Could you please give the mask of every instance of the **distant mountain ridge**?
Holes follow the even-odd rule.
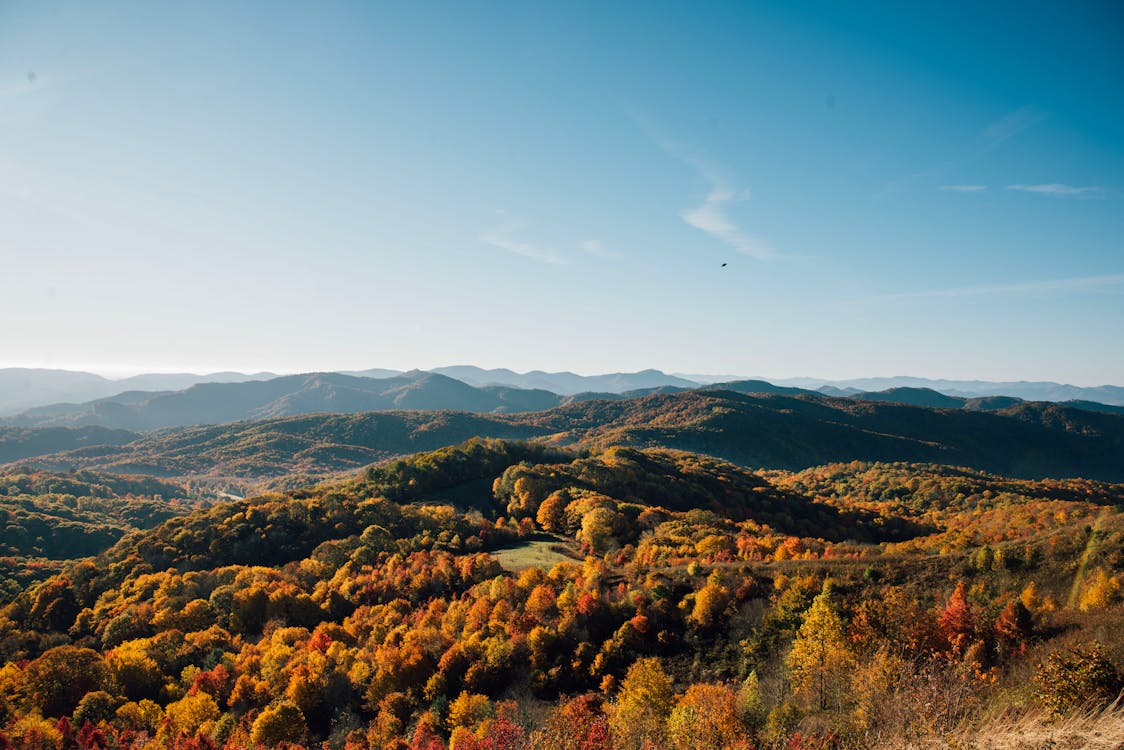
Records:
[[[185,390],[195,385],[209,383],[235,383],[270,380],[283,376],[267,372],[248,374],[233,372],[218,372],[205,375],[165,373],[144,374],[122,379],[109,379],[89,372],[22,368],[0,368],[0,418],[39,407],[60,404],[74,405],[104,399],[120,402],[130,390],[152,393]],[[699,383],[653,370],[586,376],[568,372],[553,373],[538,371],[519,373],[504,369],[487,370],[472,366],[452,366],[429,370],[477,387],[503,386],[527,390],[544,390],[563,396],[597,392],[618,394],[630,391],[666,387],[695,388]],[[336,374],[361,378],[384,379],[406,375],[404,371],[381,368],[301,374]],[[133,404],[144,399],[127,397]]]
[[[595,447],[618,445],[674,448],[720,457],[744,466],[791,469],[838,461],[912,461],[966,466],[1027,478],[1080,476],[1109,481],[1124,481],[1124,416],[1084,411],[1046,403],[1018,403],[998,411],[924,408],[897,403],[830,398],[811,394],[745,394],[726,389],[664,393],[629,399],[575,401],[543,411],[508,414],[472,414],[448,411],[394,411],[280,417],[225,425],[181,428],[150,433],[125,444],[92,446],[35,459],[31,465],[57,470],[80,468],[161,476],[274,477],[303,472],[312,474],[352,470],[382,459],[457,442],[473,436],[538,440]]]
[[[554,372],[534,371],[519,373],[506,369],[493,369],[487,370],[473,366],[436,367],[430,371],[445,375],[475,386],[504,385],[517,388],[542,389],[565,396],[570,396],[586,392],[622,393],[628,391],[666,387],[694,388],[700,386],[699,382],[671,375],[652,369],[631,373],[615,373],[585,376],[569,372]]]
[[[135,431],[204,424],[217,424],[311,413],[347,413],[394,410],[453,410],[482,413],[497,412],[538,411],[559,405],[564,399],[550,392],[494,386],[478,388],[437,373],[415,371],[388,378],[365,378],[332,373],[282,376],[268,380],[236,383],[201,383],[179,391],[126,393],[81,404],[56,404],[30,409],[5,420],[9,425],[29,427],[97,425]]]
[[[331,372],[281,376],[265,380],[196,383],[182,390],[150,391],[129,390],[111,397],[80,403],[58,403],[36,407],[0,420],[0,424],[22,427],[65,427],[94,426],[139,432],[172,427],[239,422],[314,413],[353,413],[395,410],[449,410],[474,413],[536,412],[574,403],[601,400],[616,401],[691,391],[730,391],[742,394],[769,394],[823,398],[838,397],[869,401],[881,401],[933,408],[996,411],[1024,402],[1019,398],[1000,396],[969,398],[946,395],[928,388],[894,388],[883,391],[839,396],[757,380],[744,380],[689,387],[672,384],[655,385],[623,391],[590,391],[564,395],[544,389],[529,389],[503,385],[473,385],[438,372],[414,371],[386,377],[363,377]],[[609,374],[593,381],[611,387],[659,381],[666,376],[656,371]],[[1124,408],[1077,400],[1068,405],[1085,410],[1120,413]],[[474,374],[479,380],[488,378],[497,371],[481,371]],[[569,387],[585,381],[571,380],[562,384]]]
[[[1016,397],[1006,396],[988,396],[967,398],[947,395],[928,388],[897,387],[877,392],[857,393],[848,397],[858,400],[896,403],[929,408],[952,409],[964,409],[974,411],[998,411],[1023,403],[1053,403],[1051,402],[1029,402]],[[1119,406],[1080,400],[1055,402],[1062,406],[1083,410],[1114,414],[1124,414],[1124,406]]]
[[[203,375],[187,373],[153,373],[112,380],[89,372],[48,369],[23,368],[0,368],[0,416],[14,413],[34,407],[57,403],[79,403],[113,396],[130,391],[144,391],[148,392],[181,390],[200,383],[215,382],[239,382],[269,379],[277,376],[273,373],[265,372],[250,374],[235,372],[219,372]]]
[[[819,390],[833,396],[844,392],[876,392],[899,388],[926,388],[946,395],[967,398],[994,396],[1011,396],[1027,401],[1047,401],[1052,402],[1085,401],[1124,407],[1124,386],[1106,385],[1087,387],[1043,381],[1010,381],[998,382],[988,381],[932,379],[903,376],[841,380],[829,380],[809,378],[772,379],[773,383]]]
[[[175,402],[186,400],[171,395],[197,385],[266,382],[280,379],[336,376],[383,381],[406,376],[417,378],[420,371],[403,372],[381,368],[352,371],[279,376],[270,373],[146,374],[114,381],[91,373],[60,370],[0,369],[0,423],[39,426],[43,425],[92,424],[130,429],[149,429],[155,426],[249,419],[319,410],[349,412],[371,409],[403,408],[402,399],[412,402],[410,408],[450,408],[470,411],[505,412],[544,409],[574,401],[627,398],[692,389],[726,389],[738,392],[789,393],[815,392],[832,397],[852,397],[933,406],[942,401],[934,393],[953,399],[977,400],[967,405],[944,399],[945,408],[991,409],[1017,402],[1004,399],[1057,402],[1088,410],[1111,411],[1104,406],[1124,406],[1124,387],[1110,385],[1086,388],[1055,383],[990,383],[986,381],[943,381],[909,377],[875,378],[832,382],[805,378],[767,381],[762,379],[725,379],[702,375],[670,375],[657,370],[596,375],[537,371],[521,373],[506,369],[487,369],[471,366],[449,366],[427,371],[454,379],[486,393],[461,392],[461,400],[446,397],[456,388],[446,383],[446,396],[426,401],[424,388],[412,387],[413,395],[383,399],[344,393],[355,388],[342,383],[332,395],[322,381],[319,397],[310,392],[277,396],[288,401],[269,407],[270,398],[239,411],[237,404],[210,414],[215,419],[203,420],[195,414],[190,422],[172,417]],[[911,395],[902,388],[930,392]],[[891,392],[889,397],[859,395]],[[249,387],[240,393],[253,395],[257,390]],[[154,412],[170,408],[161,418]]]

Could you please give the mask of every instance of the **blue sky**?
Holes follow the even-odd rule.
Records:
[[[105,372],[238,369],[279,371],[470,364],[592,373],[653,367],[679,372],[836,378],[902,374],[947,378],[1050,379],[1085,385],[1124,381],[1124,13],[1118,3],[386,3],[99,3],[2,0],[0,4],[0,257],[6,283],[0,322],[0,365],[79,367]]]

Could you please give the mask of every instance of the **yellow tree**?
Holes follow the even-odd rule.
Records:
[[[460,728],[471,729],[486,719],[494,716],[495,712],[491,701],[484,695],[462,691],[460,695],[449,704],[447,723],[450,730]]]
[[[727,750],[740,747],[748,747],[748,740],[738,714],[737,695],[731,688],[718,685],[697,684],[691,686],[678,701],[668,720],[668,737],[673,750]]]
[[[171,740],[180,734],[193,735],[205,724],[217,720],[221,714],[219,707],[210,695],[202,691],[193,695],[188,695],[178,701],[168,704],[166,714],[169,722],[165,729],[166,739]]]
[[[663,739],[665,722],[671,709],[673,696],[671,680],[666,674],[657,658],[644,658],[633,663],[622,682],[620,693],[611,713],[609,722],[615,750],[638,750],[651,741],[658,747]]]
[[[1083,611],[1097,610],[1106,608],[1118,597],[1121,586],[1118,577],[1110,577],[1104,568],[1098,567],[1086,583],[1082,590],[1079,602],[1079,608]]]
[[[281,702],[272,704],[263,710],[251,726],[251,739],[256,744],[274,747],[284,742],[298,743],[303,739],[307,731],[304,715],[292,702]]]
[[[730,590],[722,584],[720,576],[715,572],[710,577],[707,584],[695,594],[693,610],[687,618],[691,623],[701,628],[710,628],[720,621],[730,600]]]
[[[554,492],[544,500],[538,509],[536,520],[542,528],[548,531],[561,533],[565,531],[565,509],[570,501],[569,497],[561,492]]]
[[[791,673],[795,695],[812,701],[821,710],[838,706],[854,660],[846,641],[840,616],[831,598],[831,586],[829,581],[825,581],[822,591],[815,598],[803,617],[803,621],[786,662]]]

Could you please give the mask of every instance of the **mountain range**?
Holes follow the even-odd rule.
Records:
[[[221,372],[202,375],[187,373],[150,373],[116,380],[85,372],[46,369],[0,368],[0,417],[15,415],[39,407],[59,404],[82,405],[104,400],[133,403],[206,383],[239,383],[277,379],[279,375],[268,372],[251,373]],[[743,376],[728,376],[667,374],[658,370],[596,375],[537,371],[520,373],[507,369],[487,369],[471,366],[449,366],[428,370],[476,387],[498,386],[517,389],[546,391],[559,396],[588,398],[592,394],[610,396],[666,389],[714,388],[718,384],[747,381]],[[831,381],[806,378],[769,380],[772,387],[786,387],[840,397],[905,388],[929,389],[948,396],[965,399],[999,396],[1035,401],[1084,402],[1124,406],[1124,386],[1081,387],[1049,382],[1002,382],[935,380],[902,376],[898,377]],[[403,371],[381,368],[313,374],[335,374],[381,380],[406,375]],[[132,392],[149,392],[148,398]],[[751,379],[764,383],[764,378]]]
[[[908,461],[967,466],[1025,478],[1079,476],[1110,481],[1124,481],[1124,416],[1080,410],[1048,403],[1018,403],[996,411],[930,408],[855,399],[836,399],[808,393],[739,393],[729,390],[690,390],[624,399],[575,401],[543,411],[506,414],[475,414],[451,411],[393,411],[277,417],[223,425],[169,429],[136,436],[132,441],[114,445],[93,445],[26,461],[53,470],[76,468],[171,477],[197,476],[255,478],[348,471],[388,458],[451,444],[476,436],[541,441],[594,448],[615,445],[674,448],[720,457],[744,466],[790,469],[837,461]]]
[[[62,402],[83,402],[109,397],[131,391],[165,391],[182,390],[198,383],[217,382],[230,383],[273,378],[275,374],[266,372],[251,374],[232,372],[219,372],[203,375],[187,373],[160,373],[142,374],[121,379],[112,379],[87,372],[52,369],[12,368],[0,368],[0,415],[10,414],[34,407]]]
[[[774,379],[775,383],[811,389],[819,389],[834,395],[840,395],[900,388],[927,388],[947,395],[969,398],[989,396],[1008,396],[1027,401],[1049,401],[1053,402],[1088,401],[1111,405],[1124,406],[1124,387],[1112,385],[1084,387],[1045,381],[996,381],[931,379],[902,376],[831,381],[810,378]]]
[[[878,392],[835,395],[753,379],[688,387],[679,378],[673,384],[656,385],[663,374],[656,371],[602,376],[593,382],[611,389],[637,383],[649,385],[621,392],[610,390],[562,394],[543,389],[528,389],[505,385],[474,385],[438,372],[413,371],[382,378],[334,373],[314,373],[226,383],[197,383],[181,390],[153,391],[134,390],[82,403],[60,403],[31,408],[0,421],[14,427],[98,427],[139,432],[163,428],[205,424],[220,424],[314,413],[352,413],[395,410],[444,410],[497,414],[541,411],[578,402],[598,400],[623,400],[695,390],[722,390],[745,394],[771,394],[880,401],[933,408],[996,411],[1023,402],[1015,397],[957,397],[922,388],[896,388]],[[1066,404],[1084,410],[1124,413],[1124,408],[1088,402]],[[480,379],[479,373],[457,371],[463,376]],[[581,381],[570,381],[562,384],[570,387]]]

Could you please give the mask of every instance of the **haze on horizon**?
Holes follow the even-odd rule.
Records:
[[[592,3],[540,6],[338,3],[320,5],[13,2],[0,3],[0,239],[6,298],[0,318],[0,365],[79,369],[101,373],[406,369],[456,364],[588,373],[641,370],[835,379],[896,375],[956,379],[1055,381],[1085,386],[1124,382],[1124,13],[1119,4],[995,3],[964,14],[947,5],[765,3],[705,8],[657,3],[638,11]]]

